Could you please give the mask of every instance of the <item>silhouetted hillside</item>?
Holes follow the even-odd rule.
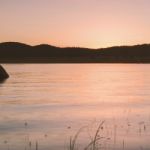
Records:
[[[65,48],[61,48],[44,44],[39,45],[35,46],[32,46],[21,43],[13,42],[7,42],[3,43],[0,43],[0,62],[3,63],[12,63],[16,62],[21,63],[25,62],[28,63],[34,62],[35,63],[83,63],[150,63],[150,44],[137,45],[133,46],[127,46],[113,47],[98,49],[78,48],[69,48],[71,47]]]

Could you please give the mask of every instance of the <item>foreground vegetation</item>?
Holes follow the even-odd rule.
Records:
[[[88,145],[87,145],[82,149],[87,150],[98,150],[99,148],[99,141],[103,138],[100,134],[100,129],[103,129],[104,120],[98,127],[94,135],[93,136],[92,138],[91,136],[91,140]],[[80,130],[75,134],[75,136],[70,138],[70,141],[69,150],[78,150],[78,147],[76,143],[79,135],[83,128],[86,128],[84,127],[82,128],[78,129]]]

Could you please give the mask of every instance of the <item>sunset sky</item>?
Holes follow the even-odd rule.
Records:
[[[0,42],[10,41],[14,41],[21,42],[33,45],[45,43],[62,47],[71,46],[76,46],[94,48],[106,47],[110,46],[121,45],[130,45],[146,43],[150,43],[150,0],[0,0]]]

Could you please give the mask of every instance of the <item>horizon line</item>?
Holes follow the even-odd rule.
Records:
[[[91,49],[97,50],[100,49],[104,49],[118,47],[128,47],[139,46],[146,45],[150,45],[150,43],[145,43],[137,44],[129,45],[131,44],[127,45],[117,45],[105,47],[93,48],[86,47],[74,46],[58,46],[50,44],[45,43],[37,44],[29,44],[25,42],[24,44],[24,42],[12,41],[8,41],[4,42],[0,42],[0,44],[7,43],[17,43],[15,44],[19,43],[17,44],[22,44],[33,47],[37,46],[44,45],[50,46],[58,48],[76,48]]]

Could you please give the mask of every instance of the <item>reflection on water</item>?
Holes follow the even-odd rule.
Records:
[[[102,150],[133,150],[150,149],[150,145],[149,141],[150,137],[150,74],[150,65],[140,64],[20,64],[4,65],[4,66],[8,71],[11,77],[5,84],[0,84],[0,149],[5,150],[11,149],[12,150],[35,150],[37,145],[39,150],[46,150],[50,149],[55,150],[65,150],[69,144],[69,138],[76,133],[79,128],[83,126],[89,126],[80,134],[77,144],[78,142],[79,147],[87,144],[90,139],[89,135],[93,135],[99,123],[105,120],[101,133],[104,138],[100,141]]]

